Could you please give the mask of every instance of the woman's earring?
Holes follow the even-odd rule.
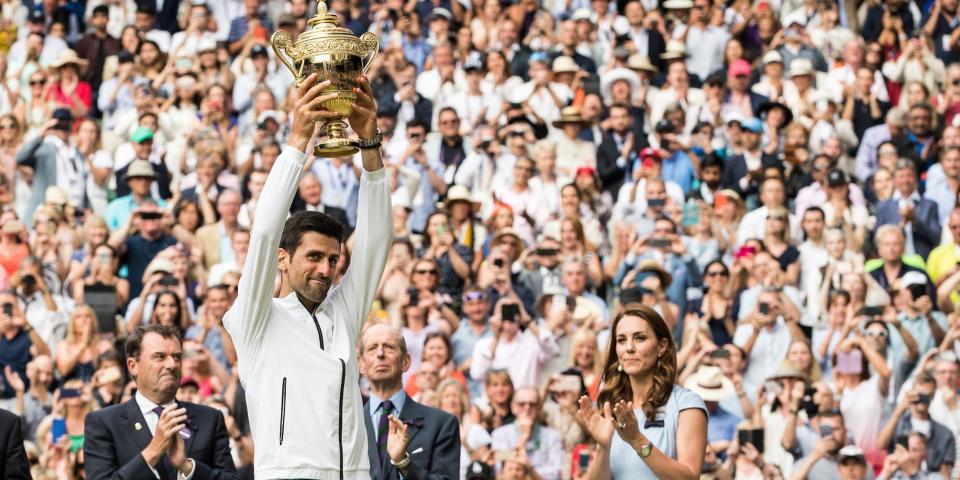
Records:
[[[661,357],[658,356],[657,361],[656,369],[657,368],[658,370],[661,366]]]
[[[617,368],[618,372],[623,372],[623,368],[621,363],[620,365],[619,361],[618,364]]]

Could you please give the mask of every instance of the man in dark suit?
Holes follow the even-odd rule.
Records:
[[[0,478],[17,480],[32,478],[23,443],[21,420],[19,416],[0,408],[0,458],[4,459],[0,466]]]
[[[779,165],[778,158],[761,151],[760,142],[763,129],[762,122],[756,118],[751,118],[742,122],[742,139],[744,147],[744,153],[731,156],[727,158],[723,171],[722,187],[736,191],[744,199],[758,192],[763,172],[766,168]]]
[[[917,190],[917,177],[914,163],[909,160],[901,160],[897,162],[894,174],[894,182],[895,190],[892,198],[882,202],[877,206],[877,226],[890,224],[897,225],[906,233],[906,254],[916,253],[926,259],[932,249],[940,243],[941,233],[937,204],[929,199],[922,198]]]
[[[349,224],[347,214],[345,210],[340,208],[326,205],[322,203],[322,186],[316,176],[312,172],[307,172],[302,176],[297,194],[291,205],[290,214],[305,210],[322,212],[341,223],[345,228],[345,237],[349,237],[353,230]]]
[[[402,375],[411,365],[403,335],[385,325],[374,325],[365,332],[361,340],[360,369],[369,380],[371,396],[364,409],[371,480],[415,480],[453,480],[459,477],[460,439],[458,422],[454,417],[442,411],[419,404],[407,396],[402,387]]]
[[[175,400],[181,377],[182,350],[178,332],[174,327],[152,325],[138,327],[128,338],[125,345],[127,368],[136,381],[137,393],[128,402],[91,413],[86,417],[84,450],[87,478],[93,480],[110,478],[173,479],[238,479],[230,451],[229,440],[222,413],[216,409]]]
[[[635,162],[639,157],[639,152],[647,144],[645,136],[636,133],[633,129],[633,118],[631,114],[630,107],[624,104],[614,104],[609,109],[610,130],[604,133],[602,140],[597,152],[597,167],[603,190],[609,192],[615,200],[621,187],[626,182],[633,181],[632,176]]]

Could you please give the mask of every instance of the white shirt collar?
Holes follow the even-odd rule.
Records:
[[[160,406],[145,397],[141,392],[137,391],[134,397],[142,414],[146,417],[147,413],[152,413],[154,408]],[[176,402],[172,401],[162,406],[164,408],[175,403]]]

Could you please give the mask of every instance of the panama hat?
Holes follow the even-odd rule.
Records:
[[[717,366],[701,365],[696,371],[691,378],[687,380],[685,387],[696,393],[705,401],[719,402],[736,395],[736,390],[732,381],[724,375],[721,369]]]
[[[588,122],[581,116],[579,109],[572,106],[562,108],[560,118],[552,122],[553,127],[561,128],[566,125],[575,124],[580,125],[584,125]]]
[[[64,49],[59,55],[56,61],[49,66],[58,69],[68,64],[73,64],[79,67],[85,67],[88,65],[88,61],[79,57],[75,51],[71,49]]]

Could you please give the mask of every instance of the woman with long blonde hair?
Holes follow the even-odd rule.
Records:
[[[580,328],[573,335],[570,348],[570,365],[580,371],[589,396],[592,401],[596,400],[599,394],[600,382],[603,364],[603,354],[599,352],[596,334],[592,330],[585,328]]]
[[[81,303],[73,309],[68,325],[66,339],[58,343],[56,349],[56,363],[57,369],[65,380],[78,379],[88,383],[96,370],[95,363],[97,355],[95,347],[99,337],[96,315],[91,307]]]
[[[598,451],[586,475],[588,479],[610,478],[614,480],[667,478],[674,479],[699,479],[705,453],[707,416],[704,401],[693,392],[675,384],[677,373],[677,350],[669,327],[657,312],[643,304],[628,304],[612,323],[608,354],[603,371],[603,385],[599,397],[599,409],[585,396],[581,397],[579,415],[582,423],[598,443]]]

